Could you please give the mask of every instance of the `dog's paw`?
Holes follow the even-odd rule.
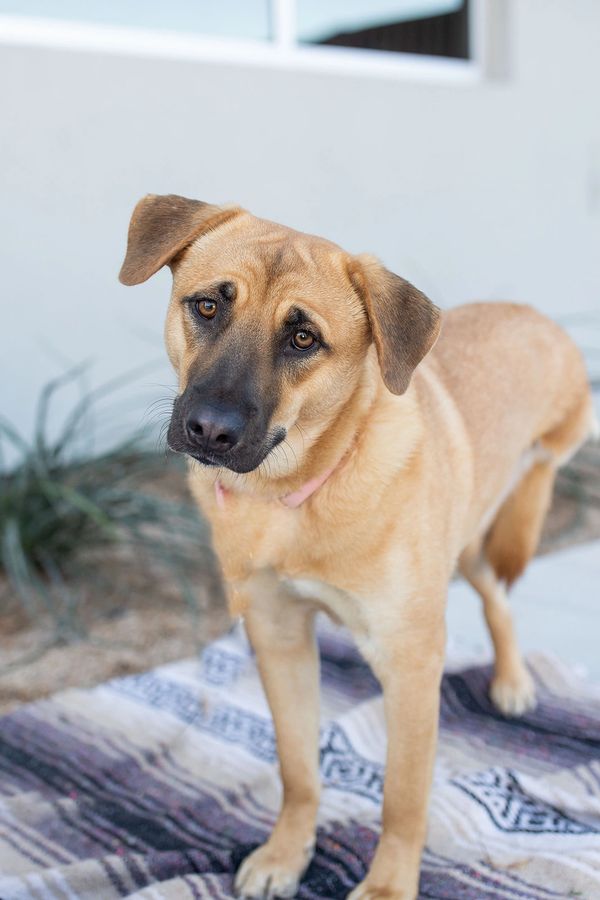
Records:
[[[493,680],[490,687],[490,697],[495,707],[504,715],[508,717],[518,717],[533,709],[536,704],[536,695],[534,682],[528,671],[524,667],[510,677],[502,676],[496,676]]]
[[[235,878],[234,889],[237,897],[252,900],[274,900],[274,898],[292,898],[296,896],[300,880],[309,863],[314,848],[312,844],[304,849],[294,852],[289,849],[276,848],[267,843],[251,853],[243,862]]]
[[[414,896],[400,891],[396,891],[392,889],[380,888],[374,886],[370,886],[367,879],[359,884],[348,896],[347,900],[411,900]]]

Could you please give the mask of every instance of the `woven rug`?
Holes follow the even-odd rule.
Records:
[[[201,659],[180,662],[140,675],[115,680],[91,690],[72,690],[20,709],[0,720],[0,899],[5,900],[73,900],[77,898],[232,898],[232,876],[242,858],[268,835],[280,800],[273,729],[252,658],[242,633],[236,629],[204,651]],[[529,660],[541,697],[538,708],[522,720],[506,720],[493,711],[487,696],[489,668],[479,667],[447,674],[443,681],[441,725],[427,847],[423,859],[419,894],[424,898],[600,898],[600,690],[587,686],[553,660],[541,657]],[[381,697],[377,683],[344,635],[327,628],[321,637],[323,696],[321,765],[324,788],[316,853],[297,896],[307,900],[343,898],[364,875],[377,839],[383,778],[384,732]]]

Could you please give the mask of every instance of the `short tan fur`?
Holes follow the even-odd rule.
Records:
[[[352,256],[330,242],[256,218],[238,207],[220,207],[178,197],[149,195],[135,208],[121,278],[125,284],[139,284],[166,263],[173,269],[173,289],[165,330],[167,349],[178,376],[181,401],[171,425],[175,448],[188,453],[182,418],[209,393],[215,405],[243,397],[246,432],[221,467],[190,460],[190,488],[211,526],[234,614],[243,613],[275,722],[283,787],[282,809],[270,839],[243,862],[235,883],[240,897],[293,897],[312,853],[319,793],[318,752],[318,660],[313,631],[314,614],[321,609],[350,628],[383,687],[388,741],[381,839],[367,877],[350,895],[353,900],[411,900],[416,896],[436,741],[440,683],[445,649],[445,605],[449,578],[457,566],[480,594],[497,656],[491,698],[505,715],[520,715],[534,704],[534,686],[517,647],[506,592],[535,551],[557,468],[587,438],[592,422],[591,398],[581,355],[561,328],[530,308],[510,303],[470,304],[442,314],[422,293],[370,256]],[[319,339],[307,355],[290,348],[286,328],[293,317],[306,316]],[[331,469],[328,479],[295,509],[280,500]]]

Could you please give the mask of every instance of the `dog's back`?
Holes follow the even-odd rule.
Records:
[[[510,303],[475,303],[456,308],[446,313],[440,338],[431,355],[431,364],[436,366],[464,421],[473,453],[474,479],[474,498],[473,519],[486,525],[506,497],[524,480],[528,472],[545,463],[552,472],[570,457],[591,432],[593,411],[583,358],[572,340],[556,323],[529,307]],[[531,479],[525,492],[531,502]],[[547,494],[540,483],[539,494]]]

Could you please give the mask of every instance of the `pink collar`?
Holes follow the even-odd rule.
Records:
[[[279,501],[285,506],[293,509],[299,507],[303,503],[323,485],[335,470],[339,464],[338,463],[327,470],[322,474],[313,478],[308,481],[297,490],[281,497]],[[215,495],[217,504],[222,510],[225,506],[225,498],[230,491],[223,486],[221,482],[217,480],[215,483]]]

